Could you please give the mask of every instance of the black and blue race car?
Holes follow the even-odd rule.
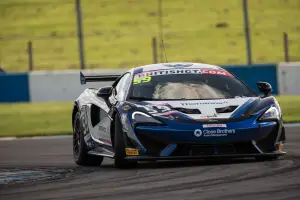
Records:
[[[79,165],[100,165],[105,157],[113,158],[115,167],[120,168],[133,167],[138,161],[161,160],[178,160],[189,159],[253,157],[259,160],[268,160],[275,159],[285,154],[282,148],[285,138],[285,129],[283,123],[281,109],[276,99],[271,95],[272,87],[268,82],[258,82],[257,86],[262,95],[257,94],[235,76],[219,66],[195,63],[162,63],[143,66],[131,69],[122,75],[101,75],[85,76],[80,72],[81,83],[92,82],[113,82],[111,86],[87,89],[75,100],[72,114],[73,136],[73,154],[75,163]]]

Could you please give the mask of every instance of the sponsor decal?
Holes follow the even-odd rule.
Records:
[[[171,67],[189,67],[193,65],[194,64],[182,64],[178,63],[180,64],[164,64],[164,66]]]
[[[202,74],[208,74],[219,75],[228,76],[232,76],[229,72],[222,70],[201,70]]]
[[[202,136],[202,131],[200,129],[196,129],[194,132],[194,134],[197,138],[198,137]]]
[[[207,69],[196,68],[182,69],[178,68],[180,69],[163,69],[159,70],[147,71],[141,73],[135,74],[134,80],[140,79],[146,77],[157,76],[161,75],[178,74],[209,74],[214,75],[229,76],[233,76],[228,72],[223,70]],[[148,83],[150,81],[149,79]],[[136,84],[138,84],[137,82]]]
[[[107,132],[106,127],[100,126],[99,127],[99,131]]]
[[[130,109],[131,107],[129,105],[125,105],[124,107],[123,105],[123,110],[126,111]]]
[[[138,156],[139,154],[138,150],[137,149],[129,148],[125,148],[126,155],[131,156]]]
[[[134,70],[134,74],[141,73],[143,72],[143,68],[138,68]]]
[[[197,137],[223,137],[228,135],[229,134],[235,134],[235,129],[219,129],[209,130],[205,129],[207,130],[196,129],[194,132],[194,135]]]
[[[167,106],[172,107],[167,103],[159,103],[155,104],[151,104],[154,106]]]
[[[212,115],[203,115],[199,116],[199,119],[208,119],[218,117],[218,115],[216,114]]]
[[[216,119],[209,119],[208,122],[218,122],[218,120]]]
[[[139,77],[134,79],[133,83],[134,85],[142,83],[147,83],[151,81],[151,77],[150,76],[146,76],[141,78]]]
[[[148,71],[138,74],[135,75],[135,79],[137,77],[154,76],[164,75],[175,74],[202,74],[200,69],[161,69],[163,70],[158,70]]]
[[[283,152],[283,145],[284,144],[280,143],[278,145],[278,150],[279,152]]]
[[[226,128],[228,126],[225,124],[203,124],[203,128],[221,128],[219,127],[223,128]]]
[[[210,117],[206,116],[200,116],[199,119],[208,119]]]
[[[229,102],[225,101],[202,101],[200,102],[194,102],[180,103],[182,106],[193,106],[204,105],[208,105],[221,104],[225,104]]]

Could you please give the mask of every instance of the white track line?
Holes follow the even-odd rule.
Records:
[[[70,135],[62,135],[60,136],[42,136],[26,137],[0,137],[0,141],[5,141],[20,140],[33,140],[48,139],[59,139],[72,138],[72,136]]]
[[[17,139],[17,137],[4,137],[0,138],[1,141],[8,141]]]
[[[300,123],[285,123],[284,126],[287,127],[300,127]]]

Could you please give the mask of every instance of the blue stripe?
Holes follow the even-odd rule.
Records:
[[[30,101],[29,90],[29,78],[27,73],[11,73],[7,74],[0,74],[0,102],[3,103],[28,102]]]
[[[134,74],[142,73],[143,72],[143,68],[141,67],[139,68],[138,68],[134,70]]]
[[[237,110],[231,115],[231,118],[234,118],[241,117],[242,114],[256,101],[254,100],[256,99],[252,98],[250,99],[246,102]]]
[[[176,149],[177,145],[178,144],[171,144],[169,145],[162,150],[160,154],[160,156],[166,157],[167,156],[168,156]]]

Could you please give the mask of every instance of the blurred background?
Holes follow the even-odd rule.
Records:
[[[267,81],[273,85],[273,95],[276,95],[284,111],[285,123],[300,122],[300,78],[300,0],[110,0],[0,0],[0,137],[9,136],[58,135],[72,133],[71,118],[72,103],[86,87],[100,87],[101,84],[80,85],[79,70],[84,70],[85,73],[108,74],[120,74],[130,68],[153,63],[167,61],[162,46],[163,40],[168,62],[196,62],[220,65],[239,77],[257,92],[256,81]]]
[[[161,37],[162,33],[167,55],[169,61],[182,61],[218,64],[248,64],[243,0],[105,0],[81,0],[82,23],[85,64],[86,69],[123,68],[129,68],[154,62],[152,38],[157,38],[157,62],[165,62],[160,49]],[[80,65],[78,50],[78,38],[76,0],[0,0],[0,64],[5,71],[12,72],[25,72],[31,70],[48,70],[79,69]],[[276,63],[285,61],[284,32],[288,37],[288,45],[289,61],[300,61],[300,0],[248,0],[249,31],[252,57],[252,63]],[[32,63],[30,64],[30,54],[32,54]]]

